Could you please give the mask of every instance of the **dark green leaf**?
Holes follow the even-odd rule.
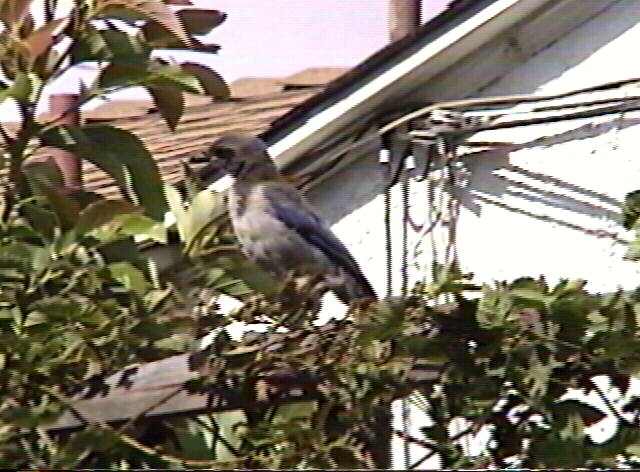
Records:
[[[132,203],[143,205],[146,215],[158,221],[163,221],[167,206],[164,196],[162,182],[156,162],[141,141],[133,134],[125,130],[105,125],[90,125],[80,128],[63,125],[54,128],[46,132],[41,138],[45,145],[62,148],[78,155],[90,161],[112,176],[116,181],[123,193]]]
[[[627,229],[633,228],[636,222],[640,216],[640,190],[636,190],[626,194],[623,206],[623,226]]]
[[[201,64],[187,62],[182,64],[182,69],[187,72],[195,76],[199,81],[206,95],[223,100],[230,98],[230,90],[222,77],[211,69]]]
[[[138,19],[148,19],[156,22],[160,24],[167,30],[186,45],[190,45],[190,39],[183,26],[175,13],[169,9],[161,0],[99,0],[98,6],[101,10],[101,14],[97,17],[113,17],[125,20],[134,21]]]
[[[203,92],[203,90],[198,79],[192,75],[182,70],[180,64],[171,64],[163,63],[157,60],[152,60],[148,62],[126,63],[112,63],[102,70],[98,79],[98,84],[101,88],[108,89],[120,88],[128,86],[138,85],[160,87],[172,87],[189,92],[198,94]]]
[[[592,425],[607,417],[604,413],[597,408],[590,405],[574,399],[570,399],[557,402],[553,405],[551,410],[555,420],[559,422],[560,425],[564,426],[569,420],[570,416],[575,414],[579,416],[587,427]]]
[[[184,112],[185,104],[184,95],[182,91],[172,87],[167,87],[149,86],[147,89],[151,96],[156,107],[171,130],[174,132]]]
[[[37,192],[45,197],[58,220],[59,224],[63,229],[68,230],[75,226],[80,208],[77,202],[68,196],[58,187],[52,186],[45,175],[34,173],[27,176]]]
[[[226,17],[226,14],[217,10],[201,9],[193,8],[195,9],[186,9],[180,10],[177,14],[189,34],[196,35],[205,35],[225,21]]]

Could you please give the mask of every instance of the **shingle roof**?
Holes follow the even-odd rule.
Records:
[[[161,174],[166,181],[175,182],[182,178],[180,162],[187,159],[189,155],[204,150],[216,135],[228,132],[239,132],[257,135],[264,131],[274,120],[319,91],[321,87],[312,87],[303,90],[285,91],[258,97],[219,103],[200,105],[187,108],[175,132],[171,132],[157,112],[132,117],[109,120],[110,124],[130,131],[140,138],[157,161]],[[110,177],[90,163],[83,163],[84,189],[91,191],[95,191],[109,197],[117,196],[119,191]],[[93,121],[90,114],[86,119]]]
[[[337,68],[311,68],[285,78],[247,78],[231,83],[232,97],[229,101],[212,103],[209,98],[191,95],[186,98],[186,110],[175,132],[171,132],[149,100],[133,100],[111,101],[83,113],[84,122],[107,122],[112,125],[132,132],[141,139],[156,160],[165,181],[176,182],[182,178],[180,162],[192,154],[201,151],[218,135],[228,132],[239,132],[257,135],[263,132],[278,118],[322,90],[327,83],[347,70]],[[112,178],[89,162],[83,162],[83,180],[85,190],[98,192],[107,197],[119,197],[119,191]],[[48,154],[46,149],[38,153],[37,159],[47,159]]]

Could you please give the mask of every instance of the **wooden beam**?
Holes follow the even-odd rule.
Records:
[[[206,349],[194,354],[183,354],[153,362],[130,366],[107,377],[102,381],[89,386],[72,400],[72,406],[54,423],[44,427],[50,431],[61,431],[79,428],[94,422],[108,423],[125,421],[134,418],[138,418],[227,411],[245,408],[258,408],[280,403],[300,401],[318,397],[315,386],[321,379],[316,379],[305,373],[289,371],[275,371],[264,379],[269,387],[269,393],[263,398],[257,398],[256,392],[248,392],[245,386],[236,385],[234,379],[223,379],[196,392],[188,382],[206,373],[207,361],[214,355]],[[401,396],[419,384],[437,379],[442,365],[416,364],[409,375],[408,384],[402,388]],[[260,340],[270,347],[287,335],[273,334]],[[438,311],[456,310],[453,304],[436,307]],[[329,322],[323,329],[332,329],[333,322]]]

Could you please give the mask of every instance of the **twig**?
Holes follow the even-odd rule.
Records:
[[[8,133],[2,124],[0,122],[0,135],[6,148],[7,147],[9,146],[13,139]]]
[[[433,449],[420,459],[412,464],[407,468],[414,469],[418,467],[427,460],[434,456],[439,450],[431,448]],[[470,427],[466,429],[455,435],[450,438],[450,441],[455,441],[473,432],[474,428]]]
[[[604,393],[600,387],[590,378],[589,382],[596,392],[601,400],[607,407],[614,416],[619,420],[626,423],[627,421],[620,412],[611,401]]]
[[[416,444],[422,447],[427,449],[434,450],[435,448],[433,445],[424,440],[419,439],[401,430],[395,429],[394,434],[404,440],[411,443]]]
[[[34,464],[38,467],[46,467],[46,464],[40,457],[36,456],[35,451],[33,451],[32,446],[25,438],[19,438],[20,445],[21,445],[23,450],[29,459]]]
[[[202,427],[210,431],[214,436],[215,440],[213,446],[215,452],[215,441],[220,441],[234,456],[239,457],[240,455],[238,451],[228,442],[226,438],[220,434],[220,428],[218,424],[215,419],[212,415],[207,415],[214,426],[213,428],[205,423],[200,419],[196,417],[192,419]]]

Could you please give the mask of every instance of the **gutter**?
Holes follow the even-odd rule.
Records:
[[[309,151],[339,132],[344,127],[358,120],[365,120],[395,97],[405,95],[419,81],[426,81],[440,73],[499,34],[517,24],[533,12],[549,2],[549,0],[494,0],[475,2],[476,7],[471,9],[467,3],[462,13],[454,11],[446,12],[420,28],[419,38],[410,37],[384,48],[379,54],[389,51],[397,53],[386,59],[394,62],[390,66],[380,65],[378,75],[374,68],[365,72],[363,77],[347,85],[343,93],[330,89],[309,101],[321,102],[306,110],[298,111],[275,122],[274,127],[262,136],[271,144],[269,151],[282,167],[289,165]],[[327,95],[338,95],[332,103],[326,105]],[[442,25],[434,24],[442,21],[441,16],[454,16]],[[397,51],[399,45],[405,46]]]

